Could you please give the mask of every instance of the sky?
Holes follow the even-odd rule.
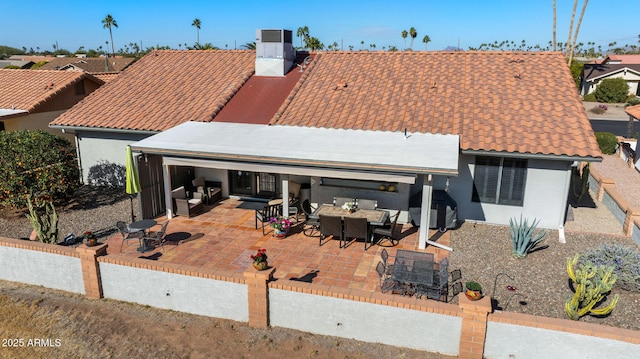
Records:
[[[176,49],[192,46],[197,40],[196,28],[191,25],[196,18],[201,20],[200,43],[210,43],[220,48],[240,48],[243,44],[254,41],[256,29],[288,29],[294,32],[294,46],[299,46],[300,40],[295,34],[299,27],[308,26],[310,35],[320,39],[326,46],[335,43],[344,50],[366,48],[374,43],[378,50],[392,46],[401,49],[405,48],[401,32],[415,26],[418,35],[413,46],[415,50],[424,50],[423,36],[428,35],[432,41],[426,45],[429,50],[441,50],[449,46],[465,49],[489,42],[507,40],[519,43],[525,39],[528,46],[538,44],[544,47],[552,40],[553,13],[551,0],[445,0],[435,1],[423,0],[403,2],[387,0],[352,1],[346,0],[313,0],[285,1],[278,0],[174,1],[157,0],[49,1],[6,1],[0,8],[0,45],[53,51],[53,45],[74,52],[83,45],[85,49],[96,49],[109,41],[109,32],[100,22],[110,13],[119,26],[112,29],[116,51],[131,43],[142,44],[142,48],[166,46]],[[592,41],[606,49],[611,42],[617,42],[617,46],[638,45],[640,0],[590,0],[579,32],[578,43]],[[557,41],[566,43],[573,4],[572,0],[557,0]],[[576,13],[577,20],[584,0],[580,0]],[[411,44],[408,36],[406,46]]]

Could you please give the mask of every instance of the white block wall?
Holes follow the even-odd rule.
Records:
[[[625,342],[551,330],[502,323],[488,322],[484,354],[485,359],[509,358],[526,359],[552,358],[573,359],[627,358],[638,357],[640,350],[640,345]]]
[[[246,285],[242,284],[151,270],[105,263],[99,263],[104,297],[127,302],[132,302],[159,308],[233,320],[241,322],[248,322],[248,291]]]
[[[70,256],[11,247],[0,246],[0,279],[10,281],[42,286],[55,289],[81,294],[85,294],[84,282],[83,282],[81,262],[79,258]]]
[[[317,334],[351,338],[362,341],[385,344],[453,355],[458,355],[462,318],[380,305],[349,300],[274,289],[269,289],[270,326],[283,327]]]

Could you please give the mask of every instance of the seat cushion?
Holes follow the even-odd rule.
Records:
[[[195,199],[189,199],[188,202],[190,205],[197,205],[202,203],[202,200],[201,199],[197,199],[193,198]]]

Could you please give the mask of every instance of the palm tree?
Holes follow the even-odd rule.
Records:
[[[201,43],[199,41],[199,31],[201,28],[201,20],[197,18],[193,20],[192,26],[196,27],[197,31],[197,43]]]
[[[401,35],[404,40],[404,47],[406,50],[406,39],[408,35],[408,32],[405,30],[404,29],[401,33]]]
[[[365,44],[364,40],[361,40],[360,44],[361,42],[361,50],[363,50],[364,42]]]
[[[427,35],[426,34],[423,38],[422,42],[425,43],[425,51],[427,50],[427,46],[428,42],[431,42],[431,40],[429,36]]]
[[[112,52],[112,56],[116,55],[115,54],[113,39],[112,34],[112,27],[113,27],[117,28],[118,26],[116,21],[110,14],[106,14],[108,15],[102,20],[103,28],[107,28],[109,30],[111,42]]]
[[[581,12],[576,28],[574,35],[573,40],[570,47],[568,63],[570,66],[573,56],[573,54],[575,47],[580,27],[588,2],[588,0],[585,0],[582,7]]]
[[[248,42],[240,46],[242,47],[249,50],[256,50],[256,43],[255,41],[253,42]]]
[[[568,35],[568,39],[566,43],[565,44],[564,50],[565,56],[568,56],[568,52],[570,47],[571,38],[573,29],[573,25],[575,17],[575,14],[577,6],[578,0],[574,0],[574,4],[573,6],[571,18]]]
[[[306,47],[307,46],[303,46],[303,39],[306,45],[308,42],[309,34],[309,30],[308,26],[302,26],[297,29],[296,37],[300,37],[300,47],[301,49]]]
[[[409,34],[411,38],[410,43],[410,49],[412,50],[414,40],[417,36],[418,35],[417,30],[413,27],[412,26],[409,30]]]
[[[556,49],[556,0],[554,0],[552,1],[553,5],[553,50],[555,53]]]

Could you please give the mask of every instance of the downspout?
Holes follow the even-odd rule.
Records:
[[[572,167],[573,167],[571,163],[569,163],[567,172],[565,178],[565,186],[563,195],[566,200],[562,202],[563,206],[561,213],[564,214],[560,216],[558,225],[559,239],[559,243],[566,243],[564,229],[564,224],[566,220],[566,216],[568,209],[568,203],[570,192],[572,172]],[[579,162],[577,162],[579,167]]]

